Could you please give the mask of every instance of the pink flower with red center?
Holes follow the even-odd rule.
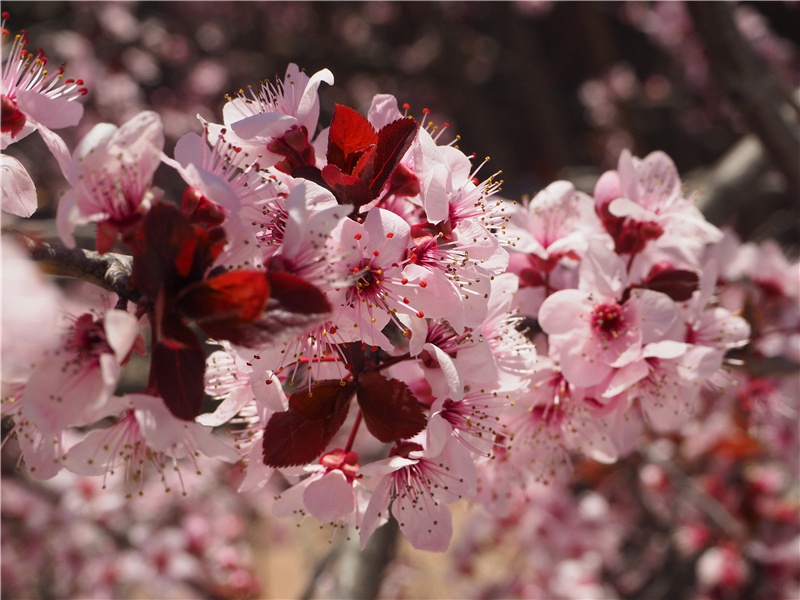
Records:
[[[79,122],[83,114],[83,106],[74,101],[87,93],[82,80],[64,79],[64,67],[58,68],[55,75],[46,69],[47,59],[40,50],[36,55],[26,50],[27,34],[23,31],[15,37],[7,52],[0,79],[0,150],[4,150],[11,144],[38,130],[43,139],[63,170],[69,160],[69,152],[62,139],[50,130],[74,126]],[[29,217],[38,208],[35,187],[26,170],[18,160],[3,153],[0,157],[0,170],[2,174],[2,209],[18,216]],[[2,15],[3,42],[10,35],[4,26],[9,16],[5,11]]]
[[[570,474],[571,460],[571,453],[579,452],[599,462],[612,463],[616,461],[618,453],[613,440],[595,414],[595,402],[585,396],[585,391],[570,384],[556,367],[548,366],[537,371],[531,380],[530,391],[521,398],[504,414],[504,433],[508,438],[506,443],[511,463],[519,469],[530,469],[536,480],[546,483]]]
[[[625,149],[620,156],[617,171],[610,171],[604,174],[597,183],[594,193],[596,210],[608,232],[614,240],[616,253],[636,255],[652,247],[651,241],[662,252],[689,266],[697,266],[705,245],[721,240],[722,232],[706,220],[692,201],[684,197],[678,172],[672,160],[662,152],[653,152],[642,160],[634,157]]]
[[[74,247],[75,243],[72,232],[78,224],[98,223],[96,246],[101,253],[111,250],[120,232],[124,235],[135,227],[160,195],[160,191],[153,187],[152,180],[154,172],[161,162],[164,139],[163,127],[160,117],[155,112],[143,111],[118,128],[110,123],[97,124],[80,142],[73,155],[72,160],[65,170],[65,174],[72,187],[61,199],[58,206],[57,223],[59,234],[67,246]]]
[[[199,424],[178,419],[172,415],[161,398],[145,394],[132,394],[124,397],[115,397],[107,406],[106,415],[119,419],[109,427],[92,430],[83,440],[71,447],[64,463],[67,469],[78,474],[89,475],[113,475],[117,469],[122,469],[129,496],[133,487],[137,484],[141,495],[144,484],[144,471],[150,463],[161,475],[165,488],[169,491],[166,479],[166,471],[168,467],[179,472],[179,459],[187,459],[198,473],[197,457],[201,455],[231,462],[238,460],[238,453],[213,435],[211,428]]]
[[[558,352],[562,371],[569,382],[579,387],[588,387],[606,380],[617,369],[640,359],[643,346],[661,339],[669,331],[677,316],[677,306],[667,295],[647,289],[628,289],[624,263],[619,256],[611,252],[600,242],[593,242],[581,265],[579,290],[559,290],[546,299],[539,312],[539,322],[543,330],[549,334],[550,352]]]
[[[376,528],[387,520],[389,508],[404,535],[415,548],[425,550],[441,552],[447,550],[452,534],[452,517],[448,505],[464,497],[471,497],[475,492],[475,466],[469,450],[452,438],[438,456],[431,456],[419,444],[412,442],[403,442],[394,449],[390,458],[363,466],[361,472],[365,479],[377,480],[363,519],[360,539],[362,549]]]
[[[99,319],[88,313],[78,317],[64,339],[62,345],[44,357],[30,377],[22,397],[22,413],[28,421],[34,424],[48,437],[57,436],[69,426],[85,425],[94,421],[98,410],[103,410],[105,404],[111,397],[118,383],[122,364],[127,358],[138,335],[138,321],[132,314],[119,310],[109,310]]]
[[[366,506],[366,494],[360,483],[360,461],[356,452],[336,449],[321,455],[318,465],[309,466],[304,469],[311,475],[280,494],[273,505],[273,514],[280,517],[289,516],[304,517],[307,513],[323,522],[337,523],[357,527],[361,526],[361,517]]]
[[[380,346],[389,351],[393,346],[380,330],[400,312],[418,318],[445,318],[449,312],[458,310],[460,306],[458,297],[442,272],[429,270],[414,264],[402,265],[410,239],[410,226],[394,213],[378,208],[369,211],[363,225],[347,219],[334,232],[347,256],[335,267],[342,281],[349,278],[350,283],[328,293],[332,306],[339,307],[331,321],[340,329],[358,329],[358,337],[368,344]]]
[[[258,161],[265,167],[276,165],[282,171],[289,173],[298,166],[316,166],[316,152],[310,141],[315,134],[320,110],[318,88],[322,83],[333,84],[334,80],[332,73],[326,68],[309,77],[294,64],[288,65],[284,79],[274,84],[264,80],[257,89],[249,88],[230,98],[223,108],[224,127],[235,134],[231,140],[247,154],[259,157]]]

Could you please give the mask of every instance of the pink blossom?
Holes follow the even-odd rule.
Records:
[[[626,299],[627,277],[621,258],[607,250],[600,242],[593,242],[580,268],[579,290],[560,290],[546,299],[539,312],[539,323],[549,335],[550,347],[559,353],[561,369],[569,382],[580,387],[593,386],[611,376],[614,370],[638,360],[641,356],[643,345],[660,340],[671,327],[677,316],[677,306],[666,294],[645,289],[634,289]]]
[[[149,462],[161,474],[164,487],[169,491],[165,476],[168,465],[179,472],[178,459],[186,458],[198,469],[196,459],[200,454],[220,460],[234,461],[238,459],[238,453],[215,437],[210,429],[197,423],[187,422],[173,417],[161,398],[144,394],[133,394],[123,397],[116,397],[107,405],[108,416],[120,416],[112,426],[91,431],[84,439],[71,447],[65,461],[65,466],[72,472],[87,475],[109,475],[122,468],[129,496],[133,486],[138,484],[140,496],[144,483],[144,471]]]
[[[295,166],[315,164],[315,153],[310,143],[316,131],[320,108],[318,94],[318,89],[322,82],[332,85],[334,81],[332,73],[326,68],[309,77],[294,64],[288,65],[284,79],[274,84],[264,80],[257,89],[249,88],[246,94],[243,90],[235,97],[230,98],[223,108],[224,126],[235,134],[235,143],[244,149],[245,154],[259,155],[263,167],[273,166],[282,159]],[[291,168],[286,167],[284,172],[291,172]]]
[[[644,271],[659,260],[670,258],[681,266],[696,267],[706,244],[717,242],[723,237],[721,231],[706,221],[693,202],[684,197],[678,172],[672,160],[662,152],[653,152],[642,160],[634,157],[625,149],[619,157],[618,170],[605,173],[597,183],[594,193],[596,208],[606,229],[614,240],[617,253],[636,255],[646,250],[651,253],[657,249],[658,253],[639,268]]]
[[[399,312],[419,318],[442,318],[460,307],[458,296],[441,271],[430,271],[413,263],[401,266],[410,240],[410,227],[397,215],[376,207],[368,213],[363,225],[347,219],[333,232],[341,241],[343,250],[348,252],[348,257],[335,266],[341,280],[350,279],[350,283],[329,293],[331,304],[336,308],[332,322],[340,329],[357,329],[362,340],[369,344],[391,349],[392,345],[380,331]]]
[[[359,527],[366,504],[365,492],[360,484],[358,455],[354,452],[348,452],[338,449],[325,453],[320,459],[320,464],[306,467],[310,475],[281,494],[273,505],[273,514],[277,516],[302,516],[307,513],[323,522],[338,523]]]
[[[362,549],[376,528],[386,516],[390,505],[392,514],[398,522],[401,530],[410,543],[417,549],[442,552],[448,548],[452,534],[452,517],[447,505],[463,497],[468,497],[475,493],[475,468],[469,451],[452,439],[438,456],[429,456],[418,443],[403,443],[390,458],[367,465],[362,468],[363,475],[377,480],[364,516],[360,537]]]
[[[97,248],[101,253],[111,250],[119,232],[124,233],[140,220],[160,193],[152,185],[153,174],[161,161],[164,138],[163,127],[160,117],[154,112],[146,111],[138,114],[119,128],[109,123],[97,124],[80,142],[64,172],[72,187],[61,199],[58,206],[57,223],[59,234],[66,245],[73,248],[75,243],[72,232],[77,224],[98,223]]]
[[[27,35],[24,31],[15,37],[2,68],[0,99],[2,103],[2,126],[0,130],[0,150],[4,150],[11,144],[38,130],[43,139],[63,170],[69,161],[69,152],[62,139],[50,130],[73,126],[79,122],[83,114],[83,106],[74,101],[87,93],[82,80],[64,79],[64,68],[60,66],[55,77],[46,68],[47,60],[41,51],[34,55],[27,50]],[[0,191],[3,210],[22,217],[28,217],[34,213],[37,207],[35,187],[26,170],[19,161],[5,154],[0,161],[0,169],[2,173],[2,187]],[[2,23],[3,38],[8,35],[5,25],[7,16],[4,12]]]
[[[138,335],[138,321],[132,314],[119,310],[109,310],[99,320],[87,313],[78,317],[58,348],[44,356],[25,387],[22,412],[29,421],[36,425],[45,436],[56,436],[69,426],[88,424],[94,420],[96,411],[103,409],[105,402],[111,397],[118,383],[121,365],[127,358]]]

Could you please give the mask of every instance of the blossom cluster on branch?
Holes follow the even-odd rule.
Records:
[[[722,232],[707,221],[684,191],[676,167],[662,151],[638,158],[623,150],[617,168],[602,175],[590,197],[565,181],[555,181],[527,202],[501,198],[499,172],[485,176],[485,163],[463,153],[445,125],[438,126],[388,95],[376,95],[366,116],[338,104],[328,122],[320,122],[319,88],[335,83],[327,68],[309,76],[292,63],[281,81],[259,83],[226,99],[220,123],[205,121],[180,139],[172,156],[165,155],[163,122],[155,112],[143,111],[122,125],[98,123],[71,152],[52,130],[77,123],[82,83],[47,73],[44,56],[28,54],[21,34],[3,66],[2,148],[38,129],[71,186],[58,204],[57,229],[65,248],[75,248],[75,227],[94,224],[97,256],[123,253],[131,266],[107,288],[117,294],[101,309],[71,313],[66,297],[42,277],[9,235],[3,237],[4,277],[2,410],[32,478],[49,480],[63,469],[80,475],[121,476],[127,495],[142,495],[150,472],[158,473],[166,490],[181,484],[181,469],[197,470],[204,457],[232,464],[238,490],[260,489],[279,470],[291,485],[274,500],[273,514],[315,518],[356,532],[363,546],[391,515],[414,548],[445,551],[454,533],[449,504],[467,497],[503,517],[531,500],[530,484],[564,485],[580,459],[608,465],[635,451],[649,434],[677,434],[705,410],[701,395],[710,382],[724,391],[726,355],[748,344],[752,326],[741,315],[741,304],[723,302],[730,289]],[[26,218],[36,209],[36,189],[20,163],[3,155],[2,210]],[[149,380],[133,393],[117,395],[121,374],[134,353],[149,357]],[[158,168],[171,169],[186,182],[182,199],[168,198],[153,182]]]

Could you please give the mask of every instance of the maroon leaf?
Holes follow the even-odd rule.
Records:
[[[288,273],[278,272],[268,272],[267,277],[272,292],[268,309],[273,310],[279,309],[298,314],[307,315],[323,315],[331,312],[331,306],[323,291],[302,279]]]
[[[154,344],[151,361],[151,369],[156,388],[173,415],[180,419],[191,420],[200,414],[204,397],[204,384],[205,356],[203,350],[194,333],[185,325],[175,319],[164,319],[169,324],[168,335]]]
[[[325,380],[313,386],[310,392],[305,388],[294,393],[289,400],[289,410],[272,415],[265,428],[263,442],[263,459],[266,466],[281,467],[301,465],[309,463],[321,455],[346,419],[355,386],[351,381],[342,386],[339,380]]]
[[[378,133],[378,143],[373,157],[359,174],[360,178],[368,185],[373,198],[377,197],[388,179],[397,166],[400,160],[409,148],[419,128],[418,124],[413,118],[402,118],[386,125]]]
[[[133,248],[133,263],[130,284],[154,301],[163,288],[170,303],[180,289],[189,283],[200,280],[210,266],[224,243],[224,232],[220,227],[207,231],[201,227],[192,225],[189,217],[176,206],[165,202],[155,203],[143,220],[135,235],[129,240]]]
[[[359,177],[342,173],[338,167],[330,164],[324,167],[321,173],[326,186],[334,195],[340,204],[352,204],[359,207],[372,201],[374,198],[370,189]]]
[[[178,297],[176,307],[179,312],[201,325],[205,323],[222,322],[244,323],[254,321],[260,318],[266,307],[270,292],[266,275],[263,271],[251,270],[234,270],[194,283],[183,290]]]
[[[375,151],[375,146],[378,141],[378,136],[372,126],[366,118],[353,109],[344,105],[336,104],[333,112],[329,134],[327,157],[328,164],[337,166],[342,173],[349,175],[357,175],[354,170],[359,161],[365,156]]]
[[[672,269],[658,270],[655,266],[641,287],[652,290],[664,293],[677,302],[683,302],[690,299],[699,286],[699,277],[695,272],[687,270]]]
[[[360,375],[357,384],[356,396],[367,428],[373,436],[385,443],[412,437],[424,429],[427,423],[427,419],[418,401],[407,385],[400,380],[390,379],[375,371],[370,371]]]

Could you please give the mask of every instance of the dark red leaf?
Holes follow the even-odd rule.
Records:
[[[424,429],[427,423],[427,419],[418,401],[407,385],[400,380],[390,379],[375,371],[370,371],[359,375],[356,393],[358,403],[361,409],[365,424],[372,435],[382,442],[391,442],[412,437]]]
[[[324,167],[321,173],[326,186],[334,195],[340,204],[351,204],[359,207],[370,202],[374,199],[372,193],[367,184],[362,181],[359,177],[342,173],[340,169],[336,166],[329,164]]]
[[[169,303],[186,284],[201,280],[224,242],[224,231],[218,228],[208,231],[192,225],[189,218],[177,206],[164,202],[154,204],[143,220],[135,235],[130,238],[134,257],[130,282],[133,287],[154,301],[163,288]]]
[[[355,383],[348,381],[344,382],[340,380],[323,380],[315,383],[310,390],[303,388],[293,393],[289,399],[289,409],[299,413],[305,420],[316,421],[330,417],[332,409],[339,403],[351,399],[355,390]]]
[[[151,362],[151,368],[156,388],[173,415],[180,419],[191,420],[200,414],[204,397],[204,384],[205,356],[202,348],[195,335],[189,328],[178,321],[169,319],[168,335],[154,344]]]
[[[177,298],[176,308],[180,313],[199,324],[222,320],[243,323],[259,320],[266,307],[270,291],[266,275],[263,271],[251,270],[233,270],[192,284],[183,290]]]
[[[687,270],[671,269],[663,270],[650,274],[641,287],[652,290],[664,293],[677,302],[683,302],[690,299],[699,286],[699,277],[695,272]]]
[[[373,198],[377,198],[385,184],[412,143],[419,127],[416,121],[411,118],[402,118],[386,125],[378,133],[378,140],[376,150],[373,158],[359,174],[360,178],[368,185]]]
[[[263,460],[266,465],[274,467],[286,467],[310,463],[321,455],[346,419],[355,386],[352,382],[343,385],[337,380],[325,380],[313,386],[311,392],[304,388],[294,393],[289,400],[289,410],[272,415],[265,428],[263,442]]]
[[[268,309],[273,310],[279,307],[283,310],[300,314],[317,315],[331,312],[331,306],[323,291],[299,277],[284,272],[268,272],[267,276],[271,291],[271,297]]]
[[[353,175],[355,167],[365,154],[369,154],[375,151],[375,146],[378,141],[378,135],[367,119],[352,108],[336,103],[333,113],[329,133],[327,156],[327,162],[338,167],[343,174]]]
[[[318,288],[298,277],[282,272],[268,272],[266,276],[270,289],[270,296],[265,309],[255,321],[244,321],[231,319],[214,321],[208,320],[197,322],[203,331],[215,339],[225,339],[235,344],[252,348],[267,345],[303,333],[324,320],[330,313],[331,307],[324,293]]]

